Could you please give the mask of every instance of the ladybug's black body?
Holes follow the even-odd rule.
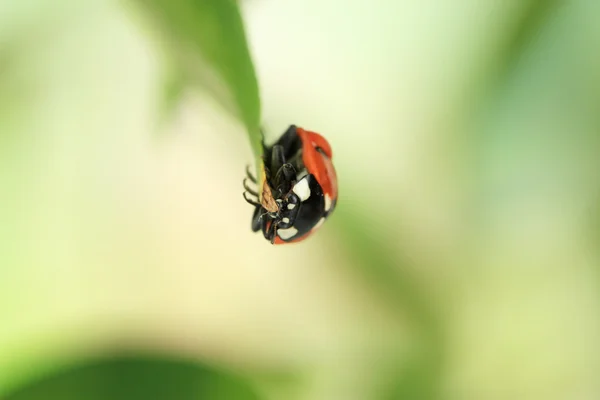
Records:
[[[337,198],[337,180],[331,159],[331,149],[326,140],[319,134],[291,125],[275,144],[267,147],[263,142],[264,181],[259,183],[258,193],[245,186],[247,192],[256,196],[259,201],[253,201],[245,197],[248,202],[256,207],[252,219],[252,231],[262,231],[266,239],[275,244],[281,244],[300,241],[307,237],[321,225],[334,209]],[[248,173],[250,179],[256,183],[255,179]]]

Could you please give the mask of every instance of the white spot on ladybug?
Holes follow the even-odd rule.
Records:
[[[330,209],[332,204],[332,200],[330,196],[327,194],[325,194],[324,199],[324,204],[325,210],[327,213]]]
[[[308,179],[303,178],[303,179],[296,183],[296,184],[293,188],[293,192],[297,195],[298,195],[300,199],[302,202],[306,200],[310,197],[311,193],[308,182]]]
[[[321,226],[325,221],[325,217],[322,217],[318,222],[312,229],[312,231],[314,231],[321,227]]]
[[[289,210],[293,210],[295,208],[296,204],[291,203],[287,205],[287,209]]]
[[[285,217],[283,219],[282,217],[282,222],[284,223],[288,223],[290,222],[289,218]]]
[[[289,228],[283,229],[279,229],[278,228],[277,233],[280,238],[284,240],[287,240],[295,236],[298,232],[297,228],[291,227]]]

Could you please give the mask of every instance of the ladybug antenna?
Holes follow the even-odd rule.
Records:
[[[269,214],[269,212],[267,211],[265,212],[260,215],[259,214],[259,219],[262,219],[264,216]]]

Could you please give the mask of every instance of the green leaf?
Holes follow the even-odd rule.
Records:
[[[117,356],[117,357],[94,361],[50,374],[17,390],[2,399],[7,400],[78,400],[82,399],[91,400],[143,400],[158,399],[181,400],[195,399],[226,400],[255,400],[260,399],[250,385],[238,376],[203,365],[187,361],[147,356]]]
[[[390,389],[391,393],[386,393],[385,400],[406,398],[427,400],[436,398],[441,374],[441,365],[443,353],[443,333],[440,315],[435,310],[435,305],[428,298],[425,290],[410,273],[409,260],[399,260],[386,237],[378,237],[369,215],[347,208],[341,203],[336,210],[336,223],[338,237],[344,242],[356,274],[376,293],[384,300],[401,321],[407,321],[415,332],[418,339],[412,346],[413,348],[410,361],[406,359],[406,354],[401,352],[396,356],[399,365],[395,370],[391,378]]]
[[[483,78],[483,92],[479,95],[485,97],[495,95],[498,88],[502,89],[511,75],[531,48],[533,43],[549,20],[560,7],[562,3],[560,0],[524,0],[518,7],[499,42],[487,62]],[[476,102],[481,101],[481,97],[476,97]]]
[[[189,82],[184,72],[173,67],[171,68],[166,68],[163,79],[163,92],[161,98],[161,102],[159,110],[160,114],[159,118],[160,122],[167,122],[172,119],[174,113],[184,97]]]
[[[248,132],[252,148],[257,158],[262,154],[260,124],[261,115],[258,84],[245,35],[245,31],[237,2],[230,0],[130,0],[135,2],[144,15],[149,17],[155,32],[163,45],[168,58],[167,63],[175,63],[175,71],[182,71],[184,81],[194,84],[198,84],[213,91],[224,105],[228,107],[244,124]],[[219,93],[221,83],[226,85],[228,94]],[[177,82],[176,93],[180,93],[182,82]],[[215,83],[215,78],[221,81]],[[210,75],[215,72],[216,77]]]
[[[527,0],[523,6],[521,14],[516,16],[513,28],[507,30],[504,46],[500,48],[497,54],[498,60],[498,79],[500,84],[504,83],[505,74],[509,73],[518,62],[526,51],[554,11],[563,3],[559,0]]]

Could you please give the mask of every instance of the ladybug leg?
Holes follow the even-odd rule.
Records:
[[[260,228],[262,231],[265,238],[265,239],[269,239],[268,234],[269,225],[268,222],[268,218],[266,218],[262,217],[260,222],[261,224]]]
[[[281,153],[286,158],[293,157],[298,150],[302,148],[302,144],[300,138],[297,133],[297,128],[295,125],[291,125],[276,142],[273,146],[269,147],[265,145],[263,134],[263,156],[265,167],[270,168],[275,174],[278,170],[286,161],[282,160],[279,166],[272,165],[272,161],[274,160],[274,153],[277,151]],[[278,146],[282,146],[278,151],[274,148]]]
[[[252,221],[251,228],[253,232],[257,232],[257,231],[261,230],[263,221],[262,214],[262,207],[260,206],[256,206],[252,219]]]
[[[282,146],[284,150],[284,154],[288,154],[291,149],[298,146],[299,138],[297,134],[297,127],[292,124],[284,133],[279,140],[277,144]]]
[[[245,200],[245,201],[254,206],[261,207],[262,207],[262,205],[256,201],[253,200],[247,197],[246,192],[245,193],[244,191],[243,196]]]
[[[286,163],[277,171],[274,181],[275,187],[279,192],[280,197],[287,193],[291,191],[294,182],[296,178],[296,170],[292,164]]]
[[[250,170],[250,165],[247,165],[246,168],[246,174],[250,181],[256,184],[257,183],[257,179],[253,176]]]
[[[258,198],[258,193],[254,190],[249,187],[247,183],[247,178],[244,178],[243,183],[244,189],[249,193],[254,196]]]
[[[277,235],[276,235],[278,227],[279,226],[275,223],[272,223],[270,227],[269,239],[271,244],[274,244],[275,239]]]
[[[278,144],[273,146],[271,156],[271,161],[270,170],[277,174],[282,167],[286,162],[286,160],[283,146]]]
[[[276,233],[276,225],[272,219],[266,218],[263,217],[262,224],[262,229],[264,237],[268,240],[273,244],[275,239]]]
[[[284,133],[278,141],[277,144],[283,147],[283,152],[286,157],[286,162],[291,163],[296,167],[299,164],[296,159],[302,153],[298,151],[302,149],[302,143],[300,138],[297,133],[297,127],[294,125],[290,125],[288,129]],[[303,168],[295,168],[299,170]]]
[[[264,150],[267,150],[268,148],[268,147],[265,142],[265,138],[264,129],[263,127],[260,128],[261,138],[261,144],[263,148],[263,153],[264,155]]]

